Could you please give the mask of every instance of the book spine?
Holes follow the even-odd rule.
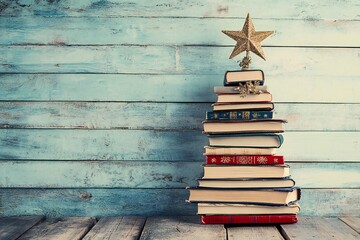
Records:
[[[212,216],[205,215],[201,216],[201,220],[202,224],[275,224],[292,223],[296,223],[298,220],[296,215],[294,214],[289,214],[287,215],[210,215]]]
[[[264,119],[271,119],[273,116],[273,112],[269,111],[211,111],[206,113],[206,119],[209,120],[245,120]]]
[[[226,164],[230,164],[241,165],[245,164],[250,165],[265,165],[284,164],[284,157],[282,156],[266,155],[206,155],[206,164],[220,164],[218,165]]]

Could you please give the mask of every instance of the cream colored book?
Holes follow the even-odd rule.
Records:
[[[242,97],[238,94],[218,94],[218,98],[217,102],[220,103],[235,103],[254,102],[271,102],[272,100],[272,96],[270,93],[266,92],[265,93],[255,94],[249,94],[244,97]]]
[[[217,94],[239,94],[239,91],[235,88],[238,88],[235,86],[215,86],[214,88],[214,92]],[[268,88],[265,84],[264,86],[257,86],[256,85],[255,90],[263,92],[268,92]]]
[[[212,105],[214,111],[229,110],[266,110],[270,111],[274,109],[274,104],[272,103],[215,103]]]
[[[290,187],[294,187],[295,183],[292,179],[288,178],[278,179],[269,178],[266,178],[262,179],[198,179],[199,187],[216,188],[275,188]]]
[[[277,148],[249,148],[229,147],[219,147],[205,146],[205,151],[204,155],[275,155],[277,152]]]

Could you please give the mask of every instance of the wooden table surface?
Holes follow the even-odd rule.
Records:
[[[336,239],[343,240],[360,239],[360,217],[341,217],[337,218],[309,217],[300,217],[297,224],[269,226],[246,226],[214,225],[201,225],[199,216],[143,217],[128,216],[122,217],[105,217],[98,220],[94,218],[90,217],[47,218],[40,216],[21,216],[19,217],[0,217],[0,240],[26,239],[49,240],[75,240],[79,239],[90,240],[98,240],[103,239],[112,240],[119,239],[123,240],[138,239],[142,240],[149,239],[192,239],[196,240],[201,239],[211,240],[226,239],[272,239]]]

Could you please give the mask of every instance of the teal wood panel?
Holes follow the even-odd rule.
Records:
[[[105,216],[138,215],[146,216],[157,215],[196,215],[196,205],[185,203],[185,201],[188,197],[188,191],[184,189],[0,189],[0,199],[3,203],[0,209],[0,215],[45,215],[50,217],[67,216],[94,216],[98,217]],[[325,216],[339,216],[343,215],[358,216],[360,209],[359,204],[348,204],[358,202],[360,195],[360,189],[303,189],[302,194],[300,215]]]
[[[187,0],[183,1],[171,0],[166,1],[158,0],[149,1],[145,0],[130,1],[116,0],[105,1],[97,0],[73,0],[51,1],[25,0],[17,1],[7,0],[3,0],[0,15],[40,15],[47,16],[51,15],[66,16],[94,16],[98,17],[109,16],[174,17],[182,16],[191,17],[226,17],[237,18],[240,16],[245,16],[249,11],[254,17],[263,18],[279,18],[310,19],[315,20],[324,18],[327,19],[340,19],[359,20],[358,10],[360,4],[355,0],[340,1],[334,0],[320,0],[316,1],[308,0],[301,0],[291,4],[286,0],[275,0],[271,1],[263,0],[249,1],[241,0],[243,1],[222,0],[221,2],[210,0]]]
[[[227,59],[233,47],[214,47],[184,46],[180,47],[160,46],[1,46],[0,51],[0,72],[5,73],[120,73],[197,74],[216,74],[223,73],[228,69],[238,69],[236,61]],[[291,81],[294,77],[311,78],[315,80],[318,75],[338,80],[344,77],[357,77],[360,73],[360,69],[353,66],[360,66],[360,48],[299,48],[293,47],[285,48],[270,47],[264,48],[268,59],[266,63],[260,58],[253,58],[253,69],[260,68],[266,73],[272,73],[266,78],[270,80],[274,77]],[[334,63],[336,67],[330,68]]]
[[[213,110],[210,103],[167,103],[117,102],[0,102],[0,128],[63,128],[86,129],[148,129],[179,130],[202,130],[202,122],[205,118],[205,112]],[[360,131],[360,104],[307,104],[285,103],[277,103],[275,106],[274,118],[280,118],[287,119],[288,123],[285,125],[287,130],[306,131]]]
[[[0,74],[0,100],[68,101],[145,101],[168,102],[207,102],[211,103],[217,101],[212,87],[221,85],[226,67],[214,75],[205,74],[197,75],[151,75],[111,74]],[[340,81],[337,75],[324,75],[310,76],[293,75],[289,76],[272,74],[266,70],[266,82],[275,102],[289,102],[360,103],[360,95],[356,89],[360,89],[360,83],[357,76],[342,76]],[[235,69],[235,65],[228,68]]]
[[[0,45],[19,44],[40,44],[63,45],[108,45],[119,44],[144,45],[233,45],[235,41],[220,32],[225,29],[236,30],[242,28],[243,20],[217,18],[150,18],[102,18],[84,17],[80,18],[58,17],[33,17],[4,17],[0,18],[0,32],[5,33],[0,40]],[[346,46],[359,47],[360,37],[354,29],[360,29],[360,21],[344,21],[322,20],[315,21],[311,19],[298,20],[282,19],[255,19],[254,23],[258,30],[273,30],[277,31],[263,42],[264,46]],[[321,34],[317,33],[321,28]]]
[[[141,161],[28,161],[0,161],[0,187],[13,188],[183,188],[197,185],[196,179],[200,178],[203,174],[203,170],[200,164],[204,162],[173,162]],[[360,163],[290,163],[290,171],[292,178],[296,181],[296,185],[305,188],[360,188]]]
[[[203,159],[203,146],[208,144],[206,136],[199,131],[170,131],[148,130],[85,130],[39,129],[0,129],[0,159],[21,160],[129,160],[191,161]],[[285,142],[277,153],[285,155],[289,161],[360,161],[360,151],[359,132],[286,132],[284,134]]]

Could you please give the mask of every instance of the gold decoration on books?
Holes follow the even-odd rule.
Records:
[[[244,97],[249,94],[260,94],[261,92],[259,87],[260,85],[260,81],[250,81],[241,83],[239,83],[239,86],[234,88],[235,91],[239,91],[240,97]]]
[[[248,69],[251,62],[250,54],[249,56],[250,51],[254,53],[260,57],[265,60],[265,55],[263,50],[261,46],[261,42],[273,33],[273,31],[255,31],[254,26],[249,14],[248,14],[246,18],[245,22],[241,31],[235,31],[223,30],[222,32],[237,42],[229,58],[232,58],[245,51],[246,51],[246,55],[240,63],[240,68],[241,66],[243,71]]]

